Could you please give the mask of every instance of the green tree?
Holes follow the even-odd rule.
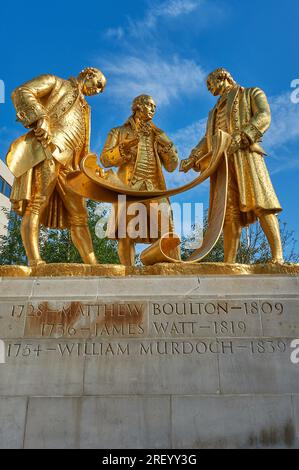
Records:
[[[110,206],[107,204],[100,204],[95,202],[89,199],[87,203],[89,215],[89,226],[91,234],[93,241],[94,249],[99,262],[103,264],[119,264],[119,259],[117,249],[117,240],[110,240],[106,238],[101,238],[97,236],[96,231],[97,223],[101,224],[103,230],[105,231],[107,227],[107,221],[108,219]],[[100,221],[99,219],[103,219]]]
[[[22,243],[20,231],[21,219],[18,215],[11,211],[10,213],[6,208],[1,208],[2,212],[4,213],[7,218],[7,226],[8,230],[6,235],[0,235],[0,264],[15,265],[22,265],[26,264],[27,260],[24,248]]]
[[[48,263],[82,263],[81,258],[77,250],[72,243],[69,230],[50,230],[41,226],[40,237],[40,249],[42,258]],[[3,208],[8,220],[7,229],[8,227],[7,235],[0,235],[0,264],[14,265],[23,265],[27,263],[27,260],[20,233],[21,217],[14,213],[13,211],[9,212]],[[111,264],[119,263],[117,251],[117,242],[113,240],[109,240],[105,238],[99,238],[96,234],[96,225],[99,219],[99,208],[101,205],[89,200],[87,205],[89,216],[89,226],[93,241],[94,249],[100,263]],[[104,228],[106,230],[108,210],[104,204],[101,212]]]

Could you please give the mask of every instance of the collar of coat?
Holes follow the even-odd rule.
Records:
[[[133,116],[130,116],[126,122],[124,123],[125,127],[126,125],[131,126],[132,129],[136,130],[136,124]],[[157,135],[162,133],[163,131],[156,126],[152,121],[149,121],[149,124],[154,133],[155,134]]]
[[[87,102],[84,95],[81,90],[77,79],[72,76],[71,76],[68,81],[70,82],[73,87],[76,91],[78,97],[83,100],[87,105]]]
[[[241,85],[236,85],[228,91],[225,95],[220,97],[217,102],[215,106],[215,110],[220,105],[223,103],[227,103],[227,105],[228,107],[233,106],[232,105],[239,93],[243,91],[244,89],[244,87],[239,86]]]

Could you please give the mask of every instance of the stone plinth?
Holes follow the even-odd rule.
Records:
[[[36,277],[20,274],[14,278],[4,277],[0,280],[0,338],[5,344],[5,363],[0,365],[0,448],[224,448],[295,448],[299,446],[299,363],[295,363],[299,355],[299,285],[296,273],[260,274],[242,276],[190,274],[186,276],[162,276],[156,273],[124,277],[120,266],[112,278],[102,276],[78,277],[73,272],[72,277]]]
[[[155,276],[186,276],[224,275],[228,276],[251,275],[280,275],[299,276],[299,264],[279,264],[273,263],[249,265],[205,262],[197,263],[180,263],[158,263],[152,266],[138,266],[128,267],[123,265],[107,264],[88,265],[82,264],[56,263],[41,265],[36,267],[20,266],[0,265],[0,278],[17,277],[98,277]]]

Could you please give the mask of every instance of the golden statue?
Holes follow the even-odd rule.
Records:
[[[15,177],[11,195],[11,200],[15,211],[22,216],[21,234],[30,267],[43,263],[39,250],[39,229],[41,224],[47,227],[59,229],[70,228],[72,240],[85,264],[96,264],[97,262],[93,249],[91,237],[87,223],[88,217],[84,198],[70,191],[66,183],[66,178],[69,173],[79,169],[82,158],[89,153],[90,127],[90,109],[84,97],[99,94],[105,89],[106,79],[100,70],[91,67],[83,70],[76,79],[65,80],[53,75],[43,75],[25,83],[13,92],[12,97],[17,114],[17,119],[30,131],[12,144],[7,155],[7,163]]]
[[[264,159],[265,153],[260,144],[263,135],[270,126],[271,116],[268,101],[263,91],[258,88],[243,88],[236,83],[229,72],[222,68],[218,68],[208,76],[207,87],[214,96],[220,96],[216,105],[209,115],[206,135],[192,151],[189,159],[182,161],[180,170],[186,172],[191,168],[197,171],[205,171],[211,161],[205,156],[211,150],[213,136],[220,130],[231,135],[231,142],[227,152],[228,168],[228,179],[227,202],[223,229],[224,239],[224,262],[235,264],[242,228],[253,223],[258,219],[267,238],[272,252],[272,263],[283,263],[283,256],[279,225],[276,214],[282,210],[272,185]],[[219,187],[211,177],[210,207],[212,205]]]
[[[101,163],[106,167],[118,167],[118,178],[127,188],[139,193],[166,190],[165,182],[162,170],[162,165],[168,172],[172,172],[177,168],[179,160],[175,147],[166,134],[155,126],[152,120],[156,110],[156,105],[152,97],[147,95],[140,95],[133,100],[132,107],[132,116],[126,121],[124,125],[111,130],[107,138],[101,157]],[[157,236],[152,236],[151,226],[154,222],[150,209],[151,201],[146,202],[146,220],[144,224],[147,228],[145,236],[133,237],[128,224],[132,218],[128,213],[129,203],[119,211],[116,202],[114,206],[113,223],[108,225],[107,237],[118,239],[118,245],[119,257],[122,264],[129,266],[134,264],[135,256],[135,243],[153,243],[163,235],[163,227],[168,227],[168,232],[173,232],[173,222],[169,200],[165,198],[155,202],[159,204],[163,201],[165,211],[161,212],[157,225]],[[118,228],[119,219],[125,218],[126,233],[121,238]],[[179,250],[175,249],[173,256],[180,259]],[[115,230],[109,232],[109,225]]]
[[[283,265],[282,246],[277,214],[282,210],[272,185],[264,160],[266,154],[260,144],[263,135],[269,127],[271,119],[270,109],[264,92],[258,88],[243,88],[236,83],[228,71],[220,67],[208,76],[207,85],[212,95],[221,96],[208,118],[206,135],[192,151],[189,158],[181,162],[180,170],[186,172],[192,169],[200,173],[195,179],[182,186],[167,190],[162,170],[163,165],[170,173],[178,167],[178,154],[173,144],[164,132],[156,127],[152,121],[156,108],[154,100],[148,95],[138,96],[133,102],[131,116],[124,125],[111,130],[101,156],[102,165],[110,168],[107,172],[97,163],[97,155],[89,153],[89,108],[83,96],[102,92],[107,81],[98,69],[90,68],[80,73],[77,79],[64,80],[50,75],[43,76],[26,83],[14,92],[13,98],[18,118],[30,131],[11,145],[6,162],[15,176],[11,197],[15,211],[22,215],[22,237],[30,265],[24,275],[35,275],[38,271],[44,275],[57,269],[73,273],[73,268],[41,267],[38,239],[40,222],[48,227],[59,228],[70,227],[73,241],[86,264],[95,264],[96,260],[88,227],[84,199],[89,198],[96,201],[113,203],[115,209],[108,226],[108,236],[119,240],[119,257],[123,266],[106,267],[108,275],[125,275],[134,273],[135,242],[151,244],[141,255],[142,262],[150,268],[143,273],[257,274],[298,273],[298,266]],[[169,197],[185,192],[203,183],[210,177],[210,197],[208,226],[202,242],[184,262],[180,256],[180,238],[174,233],[173,220]],[[241,266],[235,264],[242,228],[253,223],[258,219],[270,245],[273,265]],[[145,208],[143,215],[147,227],[146,236],[132,237],[132,205],[141,201]],[[198,263],[210,253],[224,231],[224,264]],[[158,229],[154,237],[151,232],[152,220],[151,204],[156,201],[168,208],[154,221]],[[82,266],[83,273],[98,272],[104,266]],[[2,271],[19,275],[22,270],[4,266]],[[125,221],[125,235],[120,237],[119,220]],[[126,196],[125,204],[120,203],[119,195]],[[150,269],[155,263],[164,263],[156,268]],[[118,167],[117,176],[110,167]]]

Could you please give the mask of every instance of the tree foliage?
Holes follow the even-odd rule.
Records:
[[[50,230],[41,226],[40,235],[40,250],[42,258],[48,263],[82,263],[81,257],[72,242],[69,230]],[[7,234],[0,236],[0,264],[15,265],[22,265],[27,264],[27,260],[21,237],[20,229],[21,225],[21,217],[14,213],[13,211],[9,212],[3,208],[8,220],[7,228],[8,228]],[[96,225],[99,219],[99,204],[89,200],[87,204],[89,216],[89,226],[96,255],[100,263],[114,264],[119,262],[117,251],[117,242],[113,240],[109,240],[105,238],[99,238],[96,234]],[[104,206],[101,212],[104,220],[104,229],[105,229],[107,210]]]

